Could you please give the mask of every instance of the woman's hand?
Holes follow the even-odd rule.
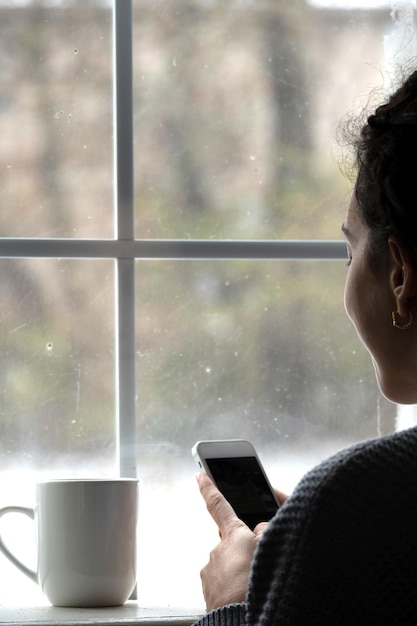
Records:
[[[249,575],[254,552],[261,536],[268,524],[265,522],[258,524],[252,532],[245,523],[237,517],[232,507],[213,483],[207,474],[202,473],[197,476],[200,491],[206,503],[207,508],[214,521],[218,525],[221,541],[210,554],[209,562],[201,571],[202,587],[208,611],[227,604],[244,601],[247,592]]]

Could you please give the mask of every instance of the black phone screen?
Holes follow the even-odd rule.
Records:
[[[239,518],[246,523],[248,527],[252,529],[261,521],[269,521],[278,509],[277,503],[255,457],[238,457],[234,458],[206,458],[206,462],[219,489],[232,506]]]

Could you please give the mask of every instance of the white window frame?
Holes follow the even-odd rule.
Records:
[[[0,238],[0,258],[39,258],[114,259],[116,279],[115,301],[116,311],[115,353],[116,389],[116,417],[118,468],[121,476],[137,477],[136,430],[136,396],[135,363],[136,359],[135,314],[135,261],[139,259],[192,260],[236,260],[240,259],[263,260],[269,259],[284,260],[338,260],[347,258],[344,241],[330,240],[229,240],[135,239],[134,223],[133,90],[132,29],[132,0],[113,0],[113,17],[114,171],[115,239],[86,239]]]

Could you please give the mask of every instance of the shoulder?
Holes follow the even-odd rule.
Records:
[[[371,515],[372,521],[377,516],[382,516],[381,528],[392,522],[392,516],[403,510],[409,520],[411,510],[417,511],[417,427],[402,432],[362,442],[345,449],[318,465],[306,474],[275,518],[279,528],[288,524],[292,527],[319,524],[332,525],[336,520],[339,528],[353,526],[359,521],[362,528],[364,523],[364,517]],[[394,505],[397,511],[391,510]]]
[[[397,485],[403,488],[406,477],[415,477],[417,469],[417,427],[400,432],[366,441],[349,447],[334,455],[311,470],[300,482],[293,494],[296,499],[300,494],[305,496],[307,492],[315,497],[319,497],[322,492],[326,497],[330,492],[334,495],[340,494],[340,489],[348,484],[350,493],[361,492],[371,487],[373,492],[368,494],[370,498],[376,495],[374,490],[383,490],[389,486],[393,488]],[[406,485],[414,490],[414,480],[412,485]]]

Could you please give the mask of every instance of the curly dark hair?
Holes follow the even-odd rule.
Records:
[[[410,253],[412,259],[417,263],[417,70],[414,70],[384,104],[380,105],[373,114],[368,117],[354,143],[357,176],[355,193],[360,213],[364,222],[369,228],[370,253],[375,263],[389,236],[394,235],[399,243]]]

